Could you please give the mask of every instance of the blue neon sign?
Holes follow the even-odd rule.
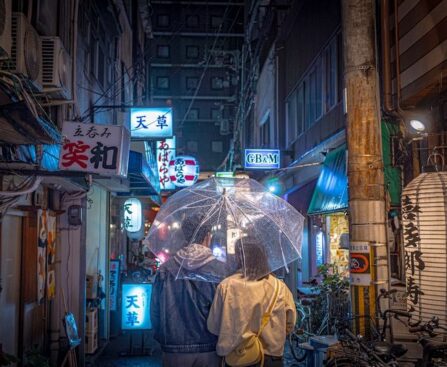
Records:
[[[150,316],[150,302],[152,290],[152,284],[147,284],[144,283],[140,284],[122,284],[122,296],[121,319],[121,328],[124,330],[142,330],[151,329],[152,327]]]
[[[130,114],[131,124],[131,138],[140,139],[146,139],[165,138],[172,137],[173,131],[172,108],[167,107],[165,108],[132,108]]]
[[[244,165],[246,169],[257,169],[261,170],[280,169],[280,150],[276,149],[245,149],[245,156]]]

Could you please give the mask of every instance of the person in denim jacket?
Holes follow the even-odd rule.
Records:
[[[220,359],[216,353],[217,337],[209,332],[207,328],[207,319],[214,296],[217,284],[209,281],[201,278],[204,273],[207,280],[214,275],[217,282],[222,264],[213,256],[210,246],[211,239],[210,228],[203,226],[196,232],[191,220],[186,219],[181,226],[186,239],[190,241],[194,235],[194,242],[178,251],[176,255],[161,266],[153,284],[151,303],[151,318],[153,326],[155,339],[160,343],[163,353],[163,367],[211,367],[220,365]]]

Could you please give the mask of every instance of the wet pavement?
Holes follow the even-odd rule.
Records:
[[[131,348],[131,333],[123,334],[110,340],[104,347],[97,351],[95,355],[88,356],[86,366],[91,367],[161,367],[161,350],[158,344],[153,338],[151,332],[144,332],[144,346],[142,343],[142,334],[132,334],[132,351]],[[284,359],[285,360],[284,367],[297,367],[302,365],[295,363],[286,343],[286,347]]]

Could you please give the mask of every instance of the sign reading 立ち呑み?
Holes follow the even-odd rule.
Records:
[[[131,137],[134,139],[143,139],[166,138],[173,136],[172,108],[166,107],[161,108],[135,108],[131,109]]]
[[[245,158],[244,165],[246,169],[257,169],[261,170],[278,169],[280,168],[280,151],[276,149],[245,149]]]
[[[64,139],[60,154],[59,167],[62,170],[87,172],[110,176],[127,176],[129,155],[130,137],[127,129],[122,126],[95,124],[86,124],[64,121],[62,131]]]

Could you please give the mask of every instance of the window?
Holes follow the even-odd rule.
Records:
[[[337,102],[337,74],[338,70],[337,65],[337,43],[332,41],[324,53],[325,67],[324,73],[325,75],[325,106],[326,112],[330,110]]]
[[[220,111],[220,108],[212,108],[211,111],[211,120],[215,120],[216,121],[221,119],[222,115]]]
[[[186,57],[191,59],[195,59],[199,57],[199,47],[197,46],[186,46]]]
[[[211,27],[214,28],[219,28],[221,26],[222,22],[222,18],[219,16],[211,16]]]
[[[216,90],[223,89],[223,78],[217,77],[213,77],[211,80],[211,89]]]
[[[186,77],[186,89],[190,90],[193,89],[197,88],[198,82],[198,78],[196,77]]]
[[[199,16],[197,15],[188,15],[186,19],[186,23],[188,27],[198,27],[199,25]]]
[[[197,108],[191,108],[188,113],[187,118],[189,120],[195,120],[199,119],[199,109]]]
[[[304,132],[304,83],[302,83],[298,88],[296,92],[296,115],[297,113],[296,120],[296,135],[298,136]]]
[[[157,48],[157,56],[161,58],[169,58],[170,56],[170,49],[168,45],[158,45]]]
[[[158,78],[157,76],[156,82],[157,88],[162,89],[169,89],[169,77],[159,76]]]
[[[157,17],[157,26],[162,27],[169,27],[170,23],[170,18],[168,14],[159,14]]]
[[[222,153],[223,151],[223,142],[221,141],[212,141],[211,144],[211,148],[212,152],[217,153]]]
[[[296,136],[296,98],[293,98],[293,94],[288,100],[286,108],[287,108],[287,120],[286,118],[287,124],[287,146],[290,146],[293,141],[295,140]]]
[[[188,141],[187,144],[187,150],[190,152],[194,152],[192,153],[198,152],[198,142],[196,141]]]
[[[270,118],[268,117],[266,121],[260,126],[260,143],[262,148],[266,148],[269,147],[270,143]]]

